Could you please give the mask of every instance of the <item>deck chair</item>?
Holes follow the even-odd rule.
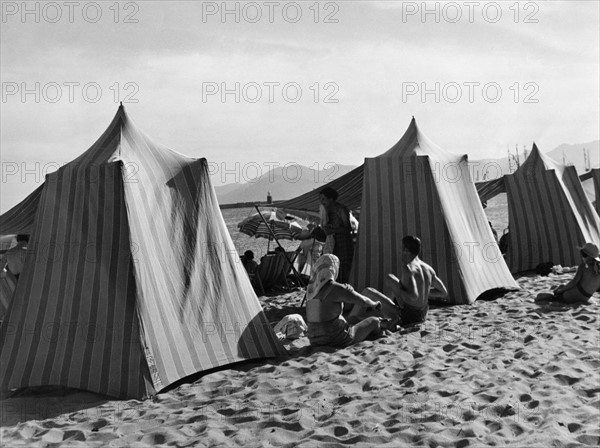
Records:
[[[283,285],[290,286],[287,282],[287,273],[289,268],[289,264],[285,254],[267,254],[261,258],[261,261],[256,272],[257,281],[262,290],[263,294],[274,287]]]

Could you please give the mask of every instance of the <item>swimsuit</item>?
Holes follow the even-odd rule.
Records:
[[[354,339],[350,333],[351,327],[342,316],[340,316],[329,321],[321,322],[308,322],[308,336],[311,346],[322,346],[324,345],[340,347],[346,347],[354,343]]]
[[[425,308],[418,308],[410,306],[405,304],[400,312],[400,325],[405,326],[417,323],[420,323],[424,321],[427,315],[428,311],[428,305],[425,306]]]
[[[591,294],[584,290],[580,283],[577,283],[576,285],[576,289],[587,299],[590,299],[588,298],[592,297],[593,293],[591,293]]]

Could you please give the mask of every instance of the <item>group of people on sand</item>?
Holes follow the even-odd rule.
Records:
[[[306,313],[309,341],[314,346],[325,345],[343,347],[362,341],[371,336],[381,336],[387,331],[395,331],[400,328],[425,321],[429,308],[429,298],[445,298],[449,295],[446,287],[433,268],[419,258],[421,251],[421,241],[417,236],[407,235],[402,240],[402,247],[400,272],[388,274],[384,280],[384,292],[368,287],[359,293],[347,284],[353,256],[353,248],[348,209],[337,202],[337,192],[329,187],[319,192],[322,209],[321,225],[328,236],[333,236],[331,244],[325,243],[324,253],[313,266],[310,281],[307,287],[307,298]],[[569,303],[587,301],[600,287],[600,251],[594,243],[586,243],[580,250],[582,261],[573,280],[556,288],[552,294],[540,294],[537,300],[563,301]],[[344,317],[344,304],[353,306],[351,312]]]
[[[431,267],[420,259],[421,241],[416,237],[407,235],[403,238],[402,265],[400,275],[389,274],[385,280],[385,294],[369,286],[359,294],[348,284],[337,281],[340,263],[338,257],[332,254],[322,255],[315,264],[307,290],[306,314],[309,339],[312,346],[327,345],[344,347],[364,340],[370,336],[381,336],[386,330],[396,331],[399,326],[407,326],[425,321],[429,309],[428,302],[430,297],[445,298],[448,294],[445,286]],[[346,319],[343,315],[344,304],[354,305]]]
[[[362,341],[369,337],[377,337],[391,331],[425,321],[429,308],[429,298],[445,299],[448,295],[446,287],[433,268],[419,258],[421,251],[421,241],[417,236],[407,235],[402,240],[402,247],[400,272],[386,274],[383,293],[369,286],[359,293],[348,283],[354,252],[352,229],[349,209],[337,202],[338,194],[334,189],[327,187],[320,191],[320,227],[312,226],[298,238],[304,241],[322,240],[322,254],[318,259],[306,248],[311,247],[309,243],[300,246],[297,251],[303,254],[302,268],[308,257],[314,257],[311,269],[311,275],[306,294],[306,315],[310,344],[316,346],[325,345],[343,347]],[[536,301],[586,302],[600,287],[600,251],[594,243],[586,243],[580,250],[582,261],[573,280],[556,288],[552,294],[540,294]],[[353,307],[349,313],[344,313],[344,305]]]
[[[380,336],[386,331],[394,331],[400,326],[406,326],[424,321],[429,308],[428,303],[429,297],[445,298],[448,294],[445,286],[433,269],[419,258],[421,250],[421,241],[416,236],[405,236],[402,241],[403,246],[401,271],[397,275],[389,273],[384,283],[384,293],[369,287],[358,293],[348,283],[354,250],[349,209],[337,202],[338,195],[336,191],[328,187],[320,191],[321,213],[321,227],[326,235],[322,256],[313,265],[306,295],[306,314],[309,340],[312,346],[327,345],[344,347],[364,340],[370,336]],[[344,318],[344,306],[352,305],[352,311]]]

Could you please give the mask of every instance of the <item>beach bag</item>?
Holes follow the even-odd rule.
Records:
[[[279,339],[297,339],[305,335],[308,328],[301,315],[297,314],[291,314],[286,316],[274,327],[274,331]]]

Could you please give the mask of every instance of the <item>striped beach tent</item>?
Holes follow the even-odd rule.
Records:
[[[500,254],[469,173],[467,157],[450,154],[429,141],[419,130],[414,117],[401,140],[389,150],[378,157],[366,159],[363,165],[327,185],[339,191],[339,202],[351,208],[360,207],[360,225],[350,281],[359,291],[368,286],[382,289],[385,275],[399,272],[402,237],[410,234],[419,236],[423,244],[422,260],[432,265],[449,290],[451,303],[458,304],[472,303],[481,294],[492,289],[518,287]],[[277,205],[287,209],[318,209],[319,189]]]
[[[31,233],[26,263],[0,331],[0,385],[5,389],[44,385],[62,385],[117,397],[140,398],[154,394],[190,374],[248,359],[277,356],[285,352],[269,325],[238,256],[223,219],[209,178],[206,160],[186,157],[152,141],[137,129],[121,106],[109,127],[94,145],[76,159],[47,176],[44,185],[32,195],[0,218],[0,233]]]
[[[581,260],[577,247],[589,241],[600,245],[600,218],[585,193],[574,166],[561,165],[542,153],[534,143],[531,153],[527,159],[513,174],[504,176],[509,213],[510,242],[507,255],[507,263],[512,272],[517,272],[534,269],[539,263],[551,261],[564,266],[573,266],[579,264]]]
[[[4,320],[5,315],[10,303],[11,303],[14,292],[16,288],[17,281],[15,276],[9,271],[5,271],[0,273],[0,322]]]
[[[448,288],[451,304],[470,304],[485,291],[498,288],[518,288],[507,267],[495,241],[469,172],[467,155],[459,156],[449,153],[433,143],[421,132],[413,118],[403,137],[383,155],[365,160],[360,226],[351,277],[354,285],[360,290],[369,285],[381,290],[386,273],[398,273],[400,269],[401,240],[404,235],[418,235],[423,245],[422,259],[433,267]]]

